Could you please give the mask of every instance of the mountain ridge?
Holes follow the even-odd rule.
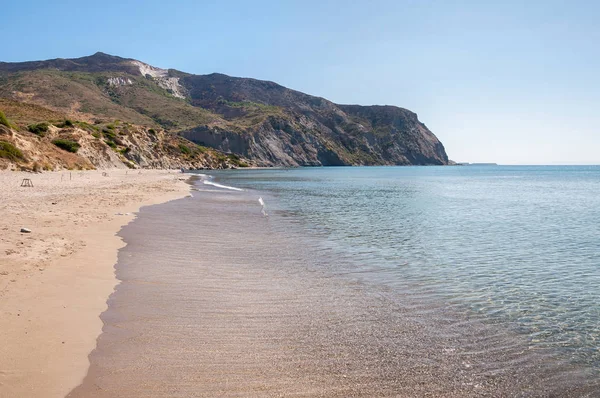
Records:
[[[407,109],[389,105],[371,105],[337,104],[329,100],[290,89],[271,81],[228,76],[217,72],[205,75],[196,75],[172,69],[158,68],[137,60],[98,52],[92,55],[78,58],[10,63],[0,62],[0,97],[40,105],[88,121],[117,119],[150,128],[158,127],[199,144],[249,159],[259,166],[390,165],[448,165],[448,158],[442,143],[418,118],[417,114]]]

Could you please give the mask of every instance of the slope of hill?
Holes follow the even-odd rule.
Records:
[[[68,119],[62,114],[37,105],[27,104],[4,99],[0,99],[0,109],[5,109],[10,119],[2,118],[4,113],[0,112],[0,169],[31,170],[35,171],[68,169],[77,170],[100,168],[162,168],[215,169],[245,167],[252,164],[232,154],[225,154],[211,148],[202,147],[179,136],[158,128],[150,128],[119,121],[90,123]]]
[[[259,166],[417,164],[448,164],[448,159],[442,144],[418,119],[416,114],[405,109],[389,106],[338,105],[327,100],[289,89],[272,82],[232,77],[220,74],[194,75],[174,70],[159,69],[136,60],[98,53],[88,57],[17,63],[0,63],[0,97],[26,104],[38,105],[51,112],[57,112],[74,119],[100,125],[119,121],[141,126],[139,132],[160,129],[170,136],[179,136],[201,145],[249,159]],[[12,117],[10,109],[4,109],[7,116]],[[29,122],[42,122],[46,120],[29,120]]]

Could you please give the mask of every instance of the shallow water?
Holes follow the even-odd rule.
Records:
[[[525,335],[533,346],[554,348],[576,362],[600,371],[600,166],[571,167],[470,167],[415,167],[331,168],[229,172],[216,173],[217,178],[227,184],[272,192],[277,196],[276,210],[289,213],[302,220],[304,228],[322,237],[321,244],[355,259],[358,271],[370,271],[364,277],[403,292],[407,289],[425,299],[443,300],[456,309],[488,321],[507,324]]]
[[[158,396],[447,396],[599,396],[597,339],[598,303],[598,252],[594,249],[597,226],[584,217],[598,218],[598,169],[443,168],[344,168],[215,172],[214,186],[197,180],[194,197],[147,208],[121,234],[128,245],[120,251],[116,276],[122,281],[109,301],[109,308],[102,316],[105,326],[92,355],[90,373],[71,397]],[[258,196],[264,197],[269,217],[262,216]]]

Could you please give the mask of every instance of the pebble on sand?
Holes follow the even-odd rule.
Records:
[[[21,228],[20,232],[23,233],[31,233],[31,230],[28,228],[22,227],[24,228]]]

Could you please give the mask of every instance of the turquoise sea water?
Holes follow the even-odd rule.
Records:
[[[507,327],[523,335],[532,346],[552,349],[568,360],[600,371],[600,167],[594,166],[480,166],[460,167],[392,167],[314,168],[212,172],[217,182],[266,195],[267,210],[274,215],[292,218],[322,245],[353,261],[355,270],[371,282],[403,294],[407,292],[425,301],[436,301],[455,312]]]

